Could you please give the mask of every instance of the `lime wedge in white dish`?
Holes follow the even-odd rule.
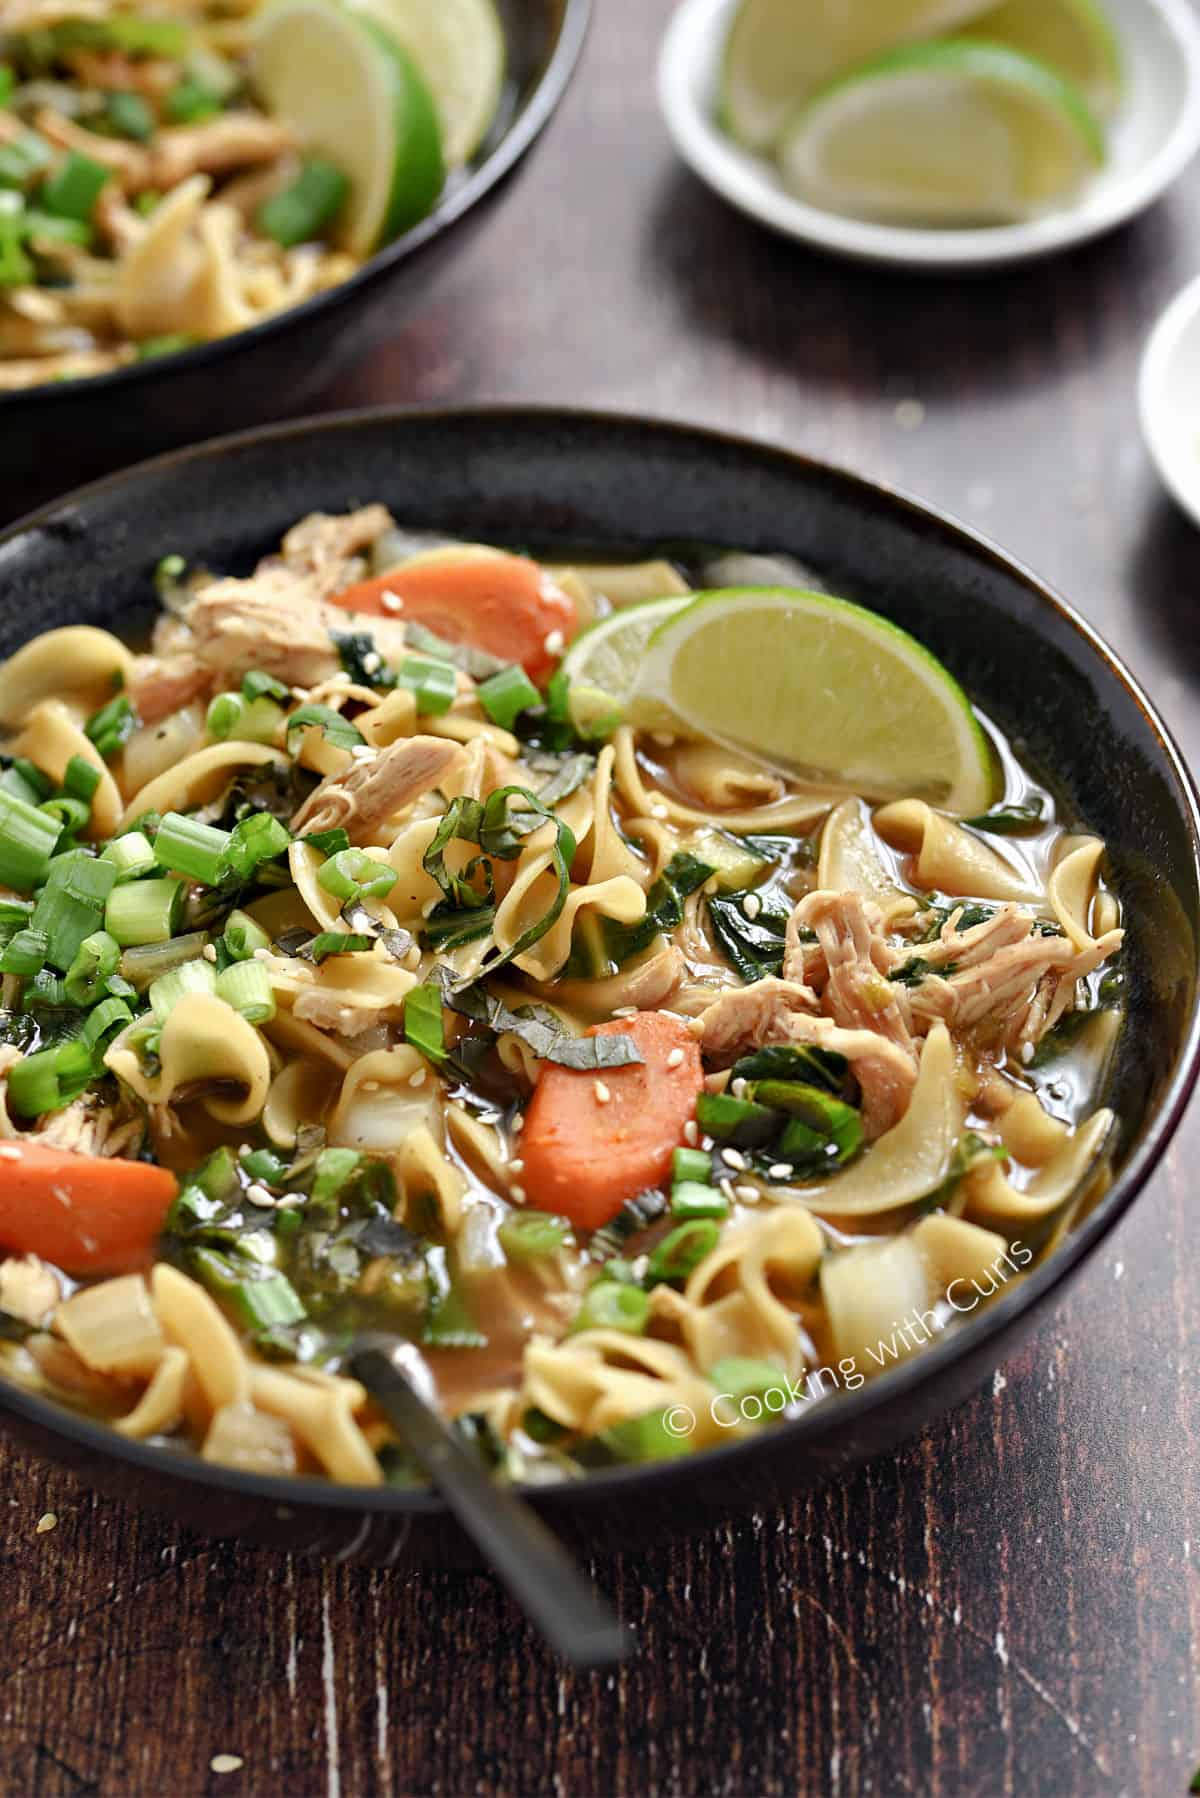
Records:
[[[1042,61],[1073,83],[1082,93],[1098,117],[1109,118],[1115,113],[1122,96],[1124,84],[1123,56],[1116,34],[1097,0],[1003,0],[968,23],[964,34],[1007,45]]]
[[[1030,218],[1073,199],[1106,160],[1104,132],[1078,89],[1040,62],[1002,46],[959,38],[899,49],[848,73],[800,109],[779,140],[778,159],[784,183],[797,196],[828,211],[872,220],[934,226],[990,224]]]
[[[833,784],[871,800],[906,794],[968,816],[988,810],[995,785],[992,755],[966,695],[945,668],[911,636],[878,615],[838,598],[794,588],[744,588],[702,594],[659,627],[649,642],[627,713],[636,724],[671,713],[685,730],[721,739],[818,784]]]
[[[349,179],[349,195],[336,223],[336,240],[354,255],[366,256],[428,214],[441,191],[445,173],[437,117],[433,101],[409,54],[375,20],[353,14],[332,0],[272,0],[255,30],[253,76],[268,111],[294,127],[305,150],[326,157]]]
[[[506,63],[506,44],[503,27],[492,0],[348,0],[351,9],[376,19],[411,56],[433,98],[439,118],[445,161],[451,168],[465,163],[475,154],[496,116],[502,93]]]
[[[718,111],[725,128],[749,150],[768,151],[798,105],[849,68],[899,44],[952,32],[986,9],[989,0],[742,0],[730,29],[724,57]]]
[[[573,687],[593,688],[609,695],[623,708],[627,707],[633,695],[651,638],[661,627],[692,604],[691,594],[642,601],[622,607],[582,632],[571,645],[562,663]],[[644,698],[639,704],[638,722],[642,727],[671,729],[678,722],[669,707],[656,705]]]

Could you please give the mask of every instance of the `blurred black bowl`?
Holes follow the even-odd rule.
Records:
[[[886,489],[806,458],[714,432],[579,411],[499,408],[441,412],[384,410],[299,421],[161,458],[57,502],[0,537],[0,656],[37,631],[80,621],[117,628],[145,617],[152,569],[170,551],[221,569],[251,566],[306,512],[382,500],[403,524],[481,540],[633,556],[704,544],[795,554],[840,593],[869,605],[920,637],[1051,780],[1069,809],[1104,836],[1128,934],[1122,958],[1129,1008],[1107,1097],[1119,1117],[1109,1191],[1053,1255],[1003,1295],[901,1366],[746,1441],[682,1460],[609,1472],[528,1494],[545,1517],[585,1555],[650,1543],[732,1512],[760,1509],[900,1441],[970,1394],[1041,1318],[1141,1191],[1178,1123],[1200,1066],[1197,982],[1200,929],[1200,820],[1195,789],[1166,730],[1127,672],[1085,622],[1032,575],[966,529]],[[339,1488],[323,1481],[257,1478],[209,1465],[189,1453],[127,1441],[96,1423],[0,1380],[4,1425],[35,1451],[74,1467],[91,1487],[166,1511],[200,1530],[367,1560],[470,1560],[471,1554],[438,1497],[420,1490]]]
[[[398,314],[414,301],[440,265],[465,244],[500,188],[548,122],[567,88],[586,36],[592,0],[497,0],[507,40],[507,80],[498,116],[480,152],[467,168],[452,175],[433,213],[367,261],[350,280],[241,333],[90,379],[52,384],[0,396],[0,523],[71,486],[154,452],[296,413],[350,361],[358,358],[393,328]]]

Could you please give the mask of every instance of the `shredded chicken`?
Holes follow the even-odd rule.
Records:
[[[49,1116],[35,1133],[34,1140],[42,1144],[93,1157],[115,1157],[125,1154],[142,1135],[143,1126],[140,1118],[121,1117],[119,1107],[99,1104],[94,1096],[86,1095]]]
[[[154,724],[197,699],[211,687],[213,678],[211,670],[195,656],[186,653],[165,658],[149,655],[138,658],[129,692],[134,709],[142,724]]]
[[[906,1111],[917,1077],[917,1058],[874,1030],[840,1028],[832,1019],[815,1014],[816,999],[809,989],[797,983],[769,978],[723,994],[692,1024],[707,1058],[728,1064],[750,1048],[772,1044],[806,1044],[841,1054],[850,1063],[862,1093],[864,1131],[871,1141],[892,1127]]]
[[[299,573],[311,577],[322,598],[334,594],[361,577],[363,567],[359,554],[395,523],[390,514],[381,504],[372,504],[345,515],[310,514],[291,529],[283,539],[282,550],[285,564]]]
[[[367,632],[384,662],[399,662],[404,656],[404,626],[394,620],[380,619],[321,605],[310,578],[279,562],[262,565],[250,579],[219,579],[202,588],[187,608],[186,619],[192,630],[194,652],[206,665],[233,679],[257,668],[291,685],[311,688],[341,673],[341,657],[330,633]]]
[[[291,822],[295,832],[316,832],[343,826],[354,844],[369,844],[383,825],[398,812],[438,786],[464,760],[463,747],[447,739],[423,736],[400,739],[370,757],[356,760],[338,775],[327,777],[306,800]]]
[[[36,1255],[31,1254],[21,1259],[11,1258],[0,1262],[0,1310],[36,1328],[44,1326],[62,1296],[58,1275]]]
[[[799,931],[813,930],[828,973],[822,989],[822,1009],[842,1028],[875,1030],[916,1058],[905,991],[886,977],[904,957],[884,937],[882,913],[876,904],[857,891],[838,892],[817,891],[804,896],[792,917]]]
[[[1088,949],[1076,950],[1068,937],[1037,932],[1031,925],[1023,940],[1006,944],[977,964],[958,970],[946,978],[928,977],[912,989],[911,1004],[918,1027],[925,1028],[936,1018],[944,1019],[952,1029],[962,1030],[998,1023],[1009,1025],[1009,1036],[1032,1042],[1052,1026],[1073,1001],[1076,983],[1116,952],[1125,936],[1120,928],[1105,934]],[[1037,1035],[1029,1035],[1028,1024],[1033,1018]],[[1053,982],[1049,994],[1041,991],[1045,982]]]
[[[177,126],[158,132],[148,150],[146,179],[141,183],[167,192],[195,173],[220,175],[271,162],[294,147],[296,140],[292,129],[279,120],[244,111],[230,111],[203,123]]]

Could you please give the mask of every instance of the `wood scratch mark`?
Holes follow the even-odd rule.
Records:
[[[321,1610],[322,1620],[322,1653],[321,1672],[324,1697],[324,1717],[328,1774],[327,1781],[327,1798],[340,1798],[340,1749],[339,1745],[334,1644],[328,1586],[322,1592]]]

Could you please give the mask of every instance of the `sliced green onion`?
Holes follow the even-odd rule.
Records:
[[[301,840],[327,857],[349,848],[350,844],[348,833],[341,827],[334,827],[328,830],[307,834]]]
[[[538,690],[520,665],[513,664],[490,677],[478,686],[476,696],[485,712],[494,723],[506,730],[511,730],[518,716],[524,711],[540,703],[541,697]]]
[[[244,961],[253,958],[257,950],[270,948],[271,939],[261,925],[245,912],[239,909],[232,912],[226,922],[223,941],[227,953],[233,961]]]
[[[64,793],[90,806],[102,778],[102,771],[83,757],[77,754],[71,756],[66,767],[62,783]]]
[[[130,985],[134,994],[146,991],[153,980],[185,962],[201,957],[208,943],[207,935],[202,931],[194,931],[184,935],[158,940],[149,944],[127,947],[122,955],[121,975]]]
[[[200,1247],[191,1251],[188,1260],[190,1269],[208,1290],[231,1305],[246,1328],[254,1330],[301,1321],[307,1314],[299,1296],[283,1272],[273,1270],[265,1274],[243,1273],[230,1257],[208,1247]]]
[[[211,994],[216,990],[217,978],[213,964],[205,959],[199,958],[184,963],[156,978],[149,987],[148,996],[155,1019],[160,1026],[165,1024],[174,1006],[190,991]]]
[[[40,806],[49,795],[42,791],[29,780],[16,761],[0,775],[0,792],[7,792],[20,799],[25,803],[36,807]],[[52,783],[46,782],[47,786],[52,788]]]
[[[137,727],[137,720],[129,698],[122,693],[95,712],[84,724],[84,732],[105,760],[110,759],[124,743]]]
[[[0,288],[17,287],[32,284],[36,278],[36,267],[21,247],[22,230],[19,221],[8,217],[0,217]]]
[[[116,973],[120,960],[120,947],[115,938],[101,930],[92,933],[82,942],[66,973],[65,990],[70,1003],[81,1007],[92,1004],[100,995],[108,978]]]
[[[682,1147],[675,1149],[673,1156],[673,1179],[676,1183],[695,1182],[702,1184],[711,1184],[712,1163],[710,1155],[702,1150]]]
[[[675,1184],[671,1197],[671,1211],[673,1216],[682,1219],[707,1218],[725,1218],[729,1212],[729,1202],[723,1192],[707,1183],[686,1181]]]
[[[297,177],[291,184],[262,203],[256,213],[256,223],[260,231],[287,249],[314,240],[344,205],[349,189],[347,177],[336,165],[324,158],[309,155],[304,161]]]
[[[686,1437],[677,1433],[668,1426],[666,1419],[671,1413],[660,1411],[638,1418],[623,1420],[600,1433],[594,1440],[606,1454],[620,1461],[638,1463],[666,1460],[687,1456],[692,1450]]]
[[[137,359],[141,361],[172,355],[193,347],[202,340],[189,333],[178,332],[164,334],[140,340],[136,347]]]
[[[108,1048],[115,1039],[133,1020],[133,1014],[128,1005],[120,998],[112,997],[104,1000],[90,1011],[83,1027],[82,1039],[91,1050],[95,1061],[100,1062]]]
[[[762,1399],[770,1392],[782,1390],[790,1395],[787,1375],[769,1362],[749,1357],[729,1356],[720,1360],[709,1369],[707,1377],[720,1391],[736,1401],[752,1396]]]
[[[244,675],[241,685],[241,696],[248,704],[264,696],[283,702],[289,698],[289,689],[284,682],[262,671],[254,670]]]
[[[145,99],[138,93],[127,91],[116,91],[108,95],[105,111],[105,119],[110,129],[118,136],[138,142],[148,141],[153,135],[157,125],[155,114]]]
[[[318,964],[332,955],[368,952],[372,950],[377,939],[363,934],[330,931],[317,933],[303,949],[304,957]]]
[[[697,1219],[682,1224],[670,1232],[651,1253],[647,1269],[647,1284],[682,1282],[716,1248],[720,1233],[716,1221]]]
[[[0,146],[0,187],[23,189],[29,186],[35,176],[51,164],[54,153],[52,147],[46,139],[36,132],[27,131],[14,141]]]
[[[16,975],[26,979],[34,976],[44,966],[48,948],[48,938],[43,930],[31,928],[17,929],[0,954],[0,973]]]
[[[257,813],[236,824],[229,839],[226,857],[227,868],[240,879],[249,880],[254,876],[261,863],[272,860],[291,844],[292,837],[280,820],[267,813]]]
[[[101,853],[101,859],[113,863],[117,870],[117,885],[155,871],[158,866],[153,847],[145,834],[140,831],[131,831],[111,841]]]
[[[259,1025],[268,1021],[275,1015],[276,1003],[268,971],[262,962],[255,960],[233,963],[216,977],[216,995],[238,1011],[250,1024]]]
[[[779,1117],[766,1106],[725,1093],[702,1093],[697,1100],[696,1119],[701,1130],[720,1141],[735,1142],[744,1146],[755,1146],[769,1141],[780,1127]]]
[[[33,909],[33,902],[4,897],[0,899],[0,930],[11,932],[22,927],[28,923],[32,915]]]
[[[77,151],[70,151],[63,163],[48,176],[42,186],[39,197],[41,206],[49,213],[87,223],[91,221],[96,202],[102,189],[111,177],[111,171],[104,165]]]
[[[237,733],[241,740],[272,745],[279,739],[284,728],[286,716],[283,709],[274,699],[265,695],[245,704]]]
[[[206,729],[209,735],[217,739],[225,739],[234,735],[245,710],[245,704],[238,694],[226,691],[218,694],[211,700],[206,712]]]
[[[104,51],[121,50],[132,56],[153,56],[176,60],[183,58],[188,50],[188,32],[184,25],[170,20],[135,16],[117,15],[104,19],[67,19],[53,28],[51,40],[56,51],[81,48]]]
[[[50,969],[43,967],[32,978],[25,988],[24,999],[26,1006],[32,1009],[42,1008],[60,1010],[68,1005],[64,979],[54,973]]]
[[[61,823],[9,792],[0,791],[0,883],[19,892],[29,892],[46,880],[51,857],[61,834]]]
[[[66,838],[73,838],[88,822],[90,815],[90,805],[68,794],[64,793],[42,803],[39,809],[60,824]]]
[[[363,1159],[358,1151],[347,1148],[333,1147],[321,1151],[315,1164],[313,1184],[311,1190],[311,1200],[314,1205],[322,1206],[337,1198],[348,1183],[358,1172]]]
[[[23,1117],[34,1117],[62,1108],[86,1089],[94,1075],[92,1052],[83,1039],[74,1039],[22,1058],[8,1073],[7,1096],[11,1110]]]
[[[166,97],[164,108],[167,117],[173,124],[195,124],[214,117],[225,109],[222,95],[193,76],[184,76]]]
[[[288,1170],[288,1164],[270,1149],[258,1148],[242,1153],[239,1158],[242,1167],[251,1179],[262,1182],[270,1186],[280,1186],[284,1183]]]
[[[603,1281],[596,1284],[586,1293],[570,1327],[570,1334],[592,1329],[608,1329],[630,1334],[643,1334],[649,1315],[649,1295],[638,1287]]]
[[[185,889],[184,881],[174,876],[129,882],[115,887],[109,897],[105,912],[105,927],[124,948],[163,943],[174,937],[182,911]],[[123,965],[123,971],[129,976],[128,968]]]
[[[45,884],[38,895],[33,915],[33,924],[48,936],[47,961],[62,973],[70,966],[86,937],[99,928],[105,904],[115,885],[116,869],[80,848],[60,853],[51,861]]]
[[[231,839],[230,833],[183,814],[172,812],[164,815],[155,839],[155,856],[158,863],[172,873],[184,876],[208,886],[218,886],[226,870],[226,858]]]
[[[317,873],[318,883],[335,897],[346,902],[365,896],[383,896],[391,889],[399,876],[389,864],[370,857],[361,849],[352,848],[339,852],[325,861]]]
[[[418,712],[428,715],[441,715],[449,710],[457,694],[457,671],[452,664],[421,657],[409,656],[401,663],[397,672],[397,684],[412,691],[416,697]]]
[[[497,1232],[499,1242],[509,1260],[518,1263],[540,1260],[556,1254],[571,1237],[571,1226],[565,1218],[540,1211],[517,1211],[504,1219]]]
[[[16,85],[16,74],[12,66],[8,64],[0,64],[0,107],[7,106]]]
[[[365,740],[353,723],[329,707],[317,704],[304,704],[288,714],[286,732],[288,754],[296,755],[296,738],[307,728],[318,728],[331,745],[349,750],[364,744]]]
[[[13,760],[10,772],[18,777],[36,796],[36,803],[41,803],[53,796],[55,788],[53,779],[28,758],[18,757]]]

